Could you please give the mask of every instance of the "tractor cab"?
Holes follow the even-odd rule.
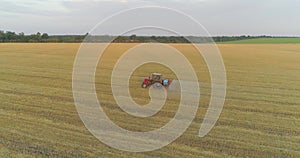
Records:
[[[161,82],[162,78],[162,74],[158,73],[152,73],[152,82]]]

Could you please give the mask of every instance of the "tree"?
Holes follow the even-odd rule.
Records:
[[[18,38],[16,33],[15,32],[7,31],[5,34],[5,40],[9,42],[13,42],[16,41],[17,37]]]
[[[0,29],[0,42],[4,42],[5,36],[5,35],[4,31],[1,31]]]
[[[37,32],[36,36],[39,37],[41,37],[41,33],[39,32]]]
[[[43,33],[41,37],[43,40],[49,39],[49,35],[47,33]]]
[[[137,36],[134,34],[135,35],[131,35],[129,38],[131,42],[133,42],[137,40]]]
[[[36,35],[37,41],[40,41],[41,39],[41,33],[39,32],[38,31]]]
[[[22,32],[18,34],[17,37],[17,41],[20,42],[27,42],[27,40],[25,35],[26,34]]]

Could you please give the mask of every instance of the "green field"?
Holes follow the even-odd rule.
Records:
[[[258,39],[253,39],[241,40],[225,42],[221,42],[219,43],[230,44],[300,44],[300,38],[256,38]]]
[[[152,152],[136,153],[129,153],[116,150],[102,143],[92,136],[81,121],[76,110],[72,94],[72,72],[73,62],[80,44],[0,44],[0,157],[179,157],[300,157],[300,45],[294,44],[257,44],[222,44],[218,45],[223,57],[226,68],[228,84],[226,101],[221,115],[216,125],[210,133],[202,139],[197,136],[208,105],[210,94],[210,79],[207,68],[203,60],[190,44],[171,44],[182,52],[190,60],[197,72],[201,89],[201,96],[200,105],[197,115],[192,124],[185,133],[174,142],[163,148]],[[160,127],[169,121],[174,115],[178,107],[176,103],[171,101],[156,115],[150,118],[136,118],[122,112],[115,103],[111,94],[110,83],[110,74],[115,63],[122,53],[137,44],[113,44],[105,53],[97,70],[96,83],[98,98],[103,102],[102,106],[115,123],[127,129],[141,131],[148,131]],[[133,73],[130,82],[130,91],[135,101],[141,103],[149,102],[148,91],[140,88],[140,82],[142,78],[159,69],[166,76],[174,77],[172,71],[160,65],[143,65]]]

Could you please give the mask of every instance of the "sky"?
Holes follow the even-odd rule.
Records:
[[[300,0],[0,0],[0,30],[19,32],[23,32],[26,34],[32,34],[38,32],[46,32],[52,35],[71,34],[84,34],[88,32],[97,24],[106,18],[120,11],[137,7],[150,6],[158,6],[172,8],[188,14],[202,24],[210,34],[214,36],[221,35],[261,35],[284,36],[300,36]],[[137,22],[133,19],[127,19],[125,23]],[[114,34],[114,33],[107,30],[106,34]],[[117,24],[111,29],[118,29]]]

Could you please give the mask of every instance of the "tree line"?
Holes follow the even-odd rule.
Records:
[[[22,32],[17,34],[17,33],[9,31],[7,31],[5,32],[0,30],[0,42],[4,43],[5,42],[20,42],[24,43],[37,42],[55,42],[59,43],[66,42],[82,42],[85,37],[85,35],[53,35],[51,36],[46,33],[42,33],[38,32],[36,34],[26,35]]]
[[[188,37],[178,36],[136,36],[138,35],[124,36],[94,35],[90,35],[87,33],[83,35],[48,35],[47,33],[43,33],[37,32],[36,34],[26,35],[22,32],[21,33],[17,33],[10,31],[5,32],[0,30],[0,43],[18,42],[23,43],[37,42],[42,43],[42,42],[47,43],[70,43],[93,42],[103,42],[126,43],[147,43],[151,42],[166,43],[200,43],[219,42],[223,42],[241,40],[259,38],[273,38],[270,36],[245,36],[247,35],[239,36],[224,36],[206,37],[186,36]]]

